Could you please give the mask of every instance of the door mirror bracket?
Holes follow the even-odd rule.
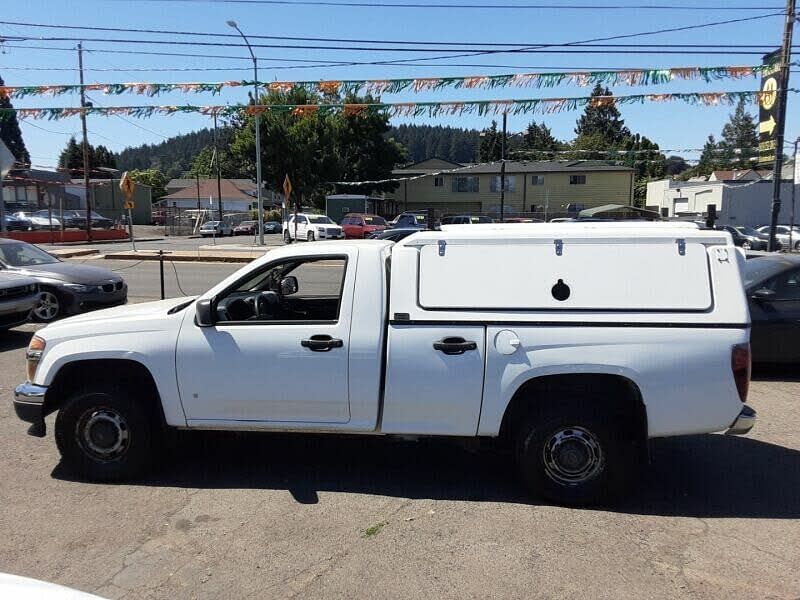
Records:
[[[754,291],[752,295],[752,299],[759,301],[767,301],[772,300],[776,296],[776,292],[768,288],[761,288]]]
[[[200,327],[210,327],[214,325],[215,321],[213,307],[213,299],[203,299],[196,302],[195,306],[196,308],[195,323]]]

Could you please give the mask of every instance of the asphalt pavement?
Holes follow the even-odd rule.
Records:
[[[49,417],[47,438],[30,438],[11,408],[12,388],[24,378],[24,349],[37,326],[29,325],[0,335],[0,571],[52,581],[111,598],[473,598],[800,598],[800,377],[794,369],[757,371],[749,401],[759,412],[759,422],[748,436],[703,435],[653,441],[650,465],[640,485],[616,507],[601,509],[565,509],[530,499],[516,482],[506,454],[448,440],[408,441],[366,437],[184,432],[153,474],[139,481],[121,484],[95,484],[77,480],[60,466]],[[183,292],[197,294],[236,269],[236,264],[175,264]],[[133,301],[158,297],[158,264],[103,261],[104,266],[125,267]],[[168,295],[183,295],[168,277]]]

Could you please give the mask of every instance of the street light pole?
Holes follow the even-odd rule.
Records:
[[[261,147],[260,140],[260,115],[257,109],[255,111],[255,135],[256,157],[257,200],[258,216],[258,231],[259,245],[264,246],[264,213],[262,193]],[[254,71],[254,105],[257,106],[259,102],[259,88],[257,59],[247,38],[235,21],[230,20],[226,23],[238,32],[243,39],[251,55],[253,61]]]

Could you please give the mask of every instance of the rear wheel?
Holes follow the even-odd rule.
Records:
[[[72,471],[91,480],[108,481],[127,479],[140,475],[150,466],[162,435],[152,416],[148,399],[134,398],[135,390],[128,391],[111,384],[98,384],[75,392],[67,400],[58,413],[55,426],[55,438],[65,466]]]
[[[641,453],[634,441],[631,428],[614,415],[604,411],[594,402],[567,401],[530,415],[516,432],[516,456],[522,479],[532,491],[556,503],[572,506],[598,504],[612,499],[622,491],[638,472]]]
[[[288,230],[284,231],[284,243],[288,245],[289,244],[291,244],[291,236]]]

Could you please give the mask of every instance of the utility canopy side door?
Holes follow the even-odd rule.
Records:
[[[351,315],[354,290],[357,250],[349,249],[332,254],[312,253],[307,256],[279,259],[248,273],[212,300],[213,326],[199,327],[195,320],[185,320],[177,343],[176,369],[181,398],[189,425],[202,426],[233,422],[244,422],[269,424],[346,423],[350,420],[348,377]]]

